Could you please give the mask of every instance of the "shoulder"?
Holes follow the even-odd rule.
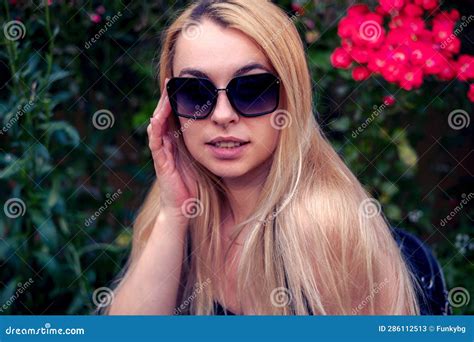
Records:
[[[419,288],[417,291],[420,307],[420,313],[423,315],[446,315],[451,314],[451,309],[449,305],[447,289],[442,269],[429,247],[414,235],[399,228],[391,228],[392,233],[401,251],[404,258],[419,284],[421,288],[421,294]]]

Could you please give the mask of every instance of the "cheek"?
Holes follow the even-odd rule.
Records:
[[[258,154],[264,159],[268,158],[274,151],[277,145],[279,136],[279,131],[272,128],[269,128],[263,131],[259,131],[262,133],[255,137],[256,146]]]

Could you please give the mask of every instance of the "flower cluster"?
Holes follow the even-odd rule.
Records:
[[[437,80],[448,81],[456,78],[462,81],[470,82],[474,80],[474,57],[466,54],[459,55],[461,42],[457,35],[467,24],[464,16],[459,28],[454,27],[460,19],[458,10],[443,11],[439,10],[439,0],[381,0],[373,13],[366,4],[357,4],[350,7],[347,14],[338,24],[338,34],[341,39],[341,46],[336,48],[331,55],[331,62],[334,67],[345,69],[352,68],[352,76],[354,80],[359,81],[365,80],[373,74],[381,75],[386,81],[396,84],[403,89],[408,90],[419,88],[423,83],[425,76],[433,75]],[[474,88],[471,83],[467,98],[474,102]],[[424,14],[428,14],[429,20],[424,20]],[[470,16],[469,21],[474,17]]]

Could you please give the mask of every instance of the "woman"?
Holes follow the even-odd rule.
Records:
[[[162,95],[148,127],[149,142],[157,178],[136,219],[131,257],[108,310],[110,314],[182,314],[211,315],[224,308],[236,314],[277,315],[340,314],[420,314],[414,279],[375,200],[370,197],[325,138],[313,115],[311,80],[302,43],[293,23],[280,8],[268,1],[217,0],[196,2],[182,12],[166,32],[159,68]]]

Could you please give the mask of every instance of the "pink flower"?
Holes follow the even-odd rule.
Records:
[[[100,15],[94,13],[89,15],[90,19],[93,23],[99,23],[102,19]]]
[[[468,98],[470,102],[474,102],[474,84],[470,84],[469,89],[467,95]]]
[[[392,95],[387,95],[383,97],[383,102],[386,106],[390,106],[389,107],[394,105],[396,101],[395,97]]]
[[[106,10],[104,6],[102,5],[101,5],[97,7],[95,11],[97,14],[102,15],[104,14]]]
[[[403,10],[403,13],[408,16],[414,17],[418,17],[422,16],[423,12],[423,9],[420,7],[416,5],[409,3],[411,4],[407,4]]]
[[[418,88],[422,85],[423,81],[423,74],[421,70],[421,69],[414,68],[404,73],[400,81],[400,87],[404,89],[409,91],[413,89],[414,88]]]
[[[330,59],[331,63],[334,67],[339,68],[345,69],[349,68],[352,62],[351,56],[349,54],[344,48],[336,48],[331,55]]]
[[[473,57],[469,55],[461,55],[457,61],[458,69],[457,78],[463,81],[469,81],[474,79],[474,57]]]
[[[400,10],[403,6],[405,2],[404,0],[380,0],[379,3],[383,10],[388,13],[392,13],[392,12]]]
[[[415,0],[415,3],[418,5],[422,5],[424,9],[429,10],[431,10],[437,7],[438,5],[438,0]]]
[[[369,7],[365,4],[355,4],[348,8],[348,16],[359,16],[364,15],[367,13],[369,13]]]
[[[356,66],[352,71],[352,75],[353,79],[357,81],[361,81],[366,79],[370,76],[371,72],[365,67],[361,66]]]
[[[452,61],[443,60],[442,65],[441,63],[441,68],[440,72],[436,75],[440,80],[445,81],[452,80],[455,76],[456,78],[456,64]]]

